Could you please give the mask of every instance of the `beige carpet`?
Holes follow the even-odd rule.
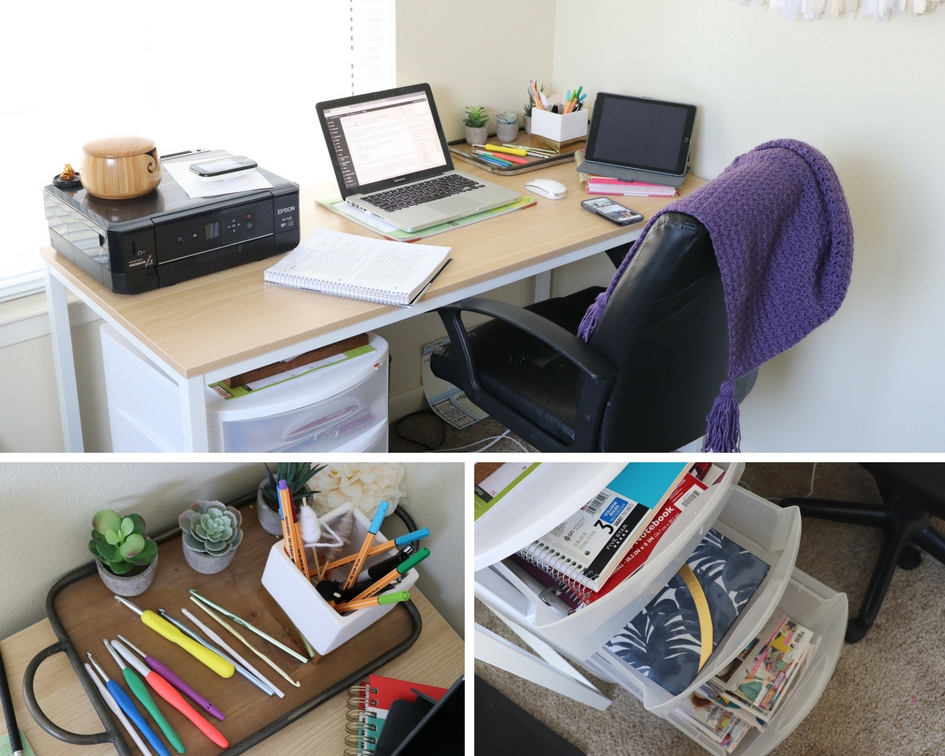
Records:
[[[778,756],[940,756],[945,753],[945,651],[941,640],[945,623],[945,566],[924,555],[921,566],[910,572],[898,570],[875,625],[858,644],[845,644],[834,674],[823,695],[808,717],[772,753]],[[475,672],[590,756],[642,754],[649,756],[699,756],[707,752],[668,723],[646,712],[641,703],[619,686],[599,682],[598,686],[614,703],[602,713],[478,661]],[[881,536],[872,529],[804,519],[797,566],[833,589],[847,594],[852,614],[858,609]],[[757,494],[771,499],[809,494],[812,464],[748,464],[741,482]],[[879,502],[871,477],[854,464],[817,464],[814,497]],[[476,622],[510,639],[509,633],[480,602],[476,602]]]

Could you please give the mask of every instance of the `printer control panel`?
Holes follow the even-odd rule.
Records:
[[[228,207],[211,213],[164,223],[155,226],[159,264],[215,249],[245,242],[273,234],[273,200],[269,199]]]

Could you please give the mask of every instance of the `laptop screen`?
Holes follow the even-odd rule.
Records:
[[[342,196],[376,190],[438,174],[453,167],[429,86],[424,84],[345,98],[317,104],[317,110]]]
[[[604,93],[598,93],[587,143],[586,158],[597,162],[676,175],[684,174],[688,161],[691,137],[697,108],[691,105]]]

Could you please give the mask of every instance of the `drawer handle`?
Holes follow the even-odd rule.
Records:
[[[67,642],[59,641],[38,653],[30,662],[25,671],[23,681],[23,695],[27,710],[41,728],[55,738],[74,745],[92,745],[111,742],[120,756],[133,756],[128,748],[109,714],[100,701],[96,690],[95,696],[90,693],[90,685],[80,673],[79,678],[99,716],[106,725],[106,731],[92,734],[81,734],[70,732],[53,723],[41,708],[36,698],[34,686],[35,675],[41,663],[55,654],[67,651]]]

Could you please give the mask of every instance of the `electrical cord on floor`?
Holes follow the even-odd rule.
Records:
[[[447,449],[436,449],[437,452],[445,452],[460,451],[487,441],[492,441],[486,446],[476,450],[472,453],[480,453],[490,448],[502,440],[506,439],[517,445],[523,451],[527,453],[528,449],[516,439],[510,436],[511,431],[507,429],[504,433],[498,436],[488,437],[464,446]]]
[[[428,410],[422,410],[405,416],[398,421],[394,427],[395,432],[400,439],[416,445],[429,452],[449,452],[460,451],[483,444],[488,444],[470,453],[479,453],[487,450],[504,439],[516,444],[523,452],[528,452],[527,448],[516,439],[510,436],[511,431],[507,430],[500,435],[480,439],[464,446],[448,448],[440,448],[446,437],[446,424],[439,416]]]

